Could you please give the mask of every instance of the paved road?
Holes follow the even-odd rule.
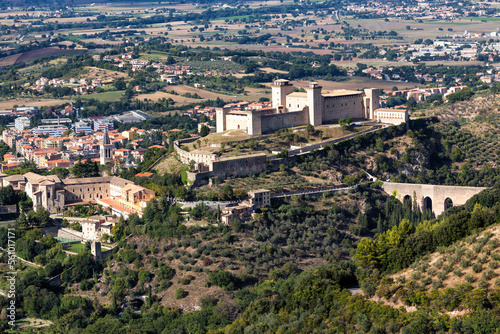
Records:
[[[349,186],[351,187],[346,187],[340,188],[336,187],[322,188],[313,189],[301,191],[282,193],[275,194],[271,194],[271,198],[276,198],[289,197],[295,195],[301,195],[314,194],[326,192],[326,191],[331,192],[344,191],[352,189],[356,187],[357,186]]]
[[[343,188],[335,187],[325,187],[314,189],[304,190],[292,192],[280,193],[271,194],[271,198],[280,198],[289,197],[295,195],[301,195],[316,194],[326,192],[326,191],[331,192],[346,191],[354,188],[357,186],[352,186],[348,187],[341,187]],[[203,203],[211,208],[215,208],[219,207],[223,209],[227,206],[240,203],[240,200],[228,201],[187,201],[185,202],[173,199],[171,202],[181,204],[183,208],[188,207],[192,208],[199,204]]]
[[[212,208],[216,208],[220,206],[221,209],[223,209],[227,206],[233,204],[237,204],[241,202],[240,200],[230,201],[185,201],[187,202],[176,200],[172,200],[171,203],[179,203],[184,208],[188,207],[192,208],[199,204],[203,203],[209,207]]]
[[[10,220],[8,221],[0,221],[0,227],[5,227],[9,225],[9,224],[13,226],[14,224],[15,226],[16,221],[14,220]]]

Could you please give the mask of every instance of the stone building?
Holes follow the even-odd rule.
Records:
[[[68,179],[61,179],[54,175],[42,176],[32,172],[21,175],[14,175],[10,176],[2,175],[1,185],[6,186],[10,185],[16,190],[25,191],[32,200],[34,209],[42,207],[51,212],[56,212],[63,209],[64,205],[77,204],[98,203],[110,209],[113,213],[127,217],[131,214],[137,214],[141,216],[148,202],[155,196],[155,192],[137,185],[130,181],[115,176]]]
[[[272,88],[272,108],[233,110],[229,108],[218,108],[216,113],[217,121],[217,132],[240,129],[251,135],[257,135],[274,131],[283,128],[309,124],[316,126],[350,117],[354,120],[374,119],[374,112],[379,106],[379,90],[373,88],[362,91],[346,90],[335,90],[331,92],[322,91],[322,87],[315,82],[311,82],[305,92],[293,92],[293,85],[287,80],[282,79],[274,81]]]
[[[270,190],[264,189],[259,189],[257,190],[253,190],[248,192],[248,194],[250,198],[250,202],[256,210],[264,207],[269,207],[271,204],[270,197],[271,199],[271,194]]]
[[[409,119],[408,112],[406,109],[377,109],[375,112],[375,117],[374,117],[377,121],[394,125],[399,125],[403,123],[408,123]]]

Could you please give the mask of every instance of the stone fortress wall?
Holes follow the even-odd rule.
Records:
[[[209,167],[209,169],[212,174],[212,176],[216,176],[222,179],[229,177],[245,176],[253,173],[257,174],[262,172],[267,169],[267,158],[266,154],[261,154],[247,155],[240,157],[222,159],[214,161],[212,163]]]
[[[308,123],[309,120],[308,107],[305,107],[304,110],[300,111],[284,113],[279,114],[267,115],[260,117],[261,124],[260,131],[262,133],[270,132],[274,131],[278,129],[289,127],[300,126]]]
[[[349,116],[353,119],[363,119],[369,117],[365,117],[365,112],[363,102],[363,98],[362,94],[356,94],[352,95],[348,95],[332,97],[324,97],[324,108],[323,121],[329,122],[336,121],[340,119],[347,119]]]
[[[216,155],[210,152],[202,153],[198,153],[201,151],[186,152],[181,147],[181,143],[189,143],[197,140],[190,138],[174,142],[174,147],[179,156],[182,163],[188,164],[192,161],[198,165],[202,164],[204,166],[198,166],[197,170],[193,172],[188,172],[188,180],[195,183],[202,183],[201,179],[207,179],[211,177],[218,177],[221,179],[226,179],[227,177],[244,176],[254,173],[261,173],[267,169],[267,158],[266,154],[261,154],[247,155],[240,157],[218,159]]]
[[[272,86],[272,108],[252,110],[232,110],[228,108],[217,108],[216,116],[217,120],[217,132],[223,132],[227,130],[242,130],[251,135],[257,135],[273,132],[282,128],[301,126],[308,124],[315,126],[348,118],[355,120],[368,119],[374,119],[374,112],[379,106],[379,90],[373,88],[362,91],[346,90],[335,90],[331,92],[323,92],[321,86],[314,82],[310,83],[305,92],[292,92],[293,87],[288,80],[276,80]]]
[[[192,160],[196,164],[202,163],[208,166],[213,161],[216,159],[216,155],[211,152],[206,152],[197,150],[192,152],[187,152],[180,147],[183,142],[185,144],[193,142],[197,140],[197,138],[189,138],[181,140],[174,142],[174,148],[176,152],[179,156],[182,163],[189,164]]]

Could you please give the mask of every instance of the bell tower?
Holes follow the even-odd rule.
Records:
[[[100,147],[100,164],[104,165],[109,162],[113,162],[112,154],[112,150],[113,146],[110,141],[110,139],[108,133],[107,126],[104,131],[103,138]]]

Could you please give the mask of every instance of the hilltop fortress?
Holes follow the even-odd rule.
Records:
[[[335,90],[331,92],[322,91],[322,87],[317,82],[311,82],[305,92],[293,92],[293,86],[288,80],[280,79],[273,82],[272,89],[272,107],[259,109],[232,110],[227,107],[217,109],[217,132],[240,129],[251,135],[258,135],[275,131],[283,128],[310,124],[314,126],[335,122],[349,117],[354,120],[371,119],[378,120],[386,123],[399,124],[407,121],[408,115],[406,111],[389,109],[379,109],[379,90],[374,88],[367,89],[363,91],[347,90]]]

